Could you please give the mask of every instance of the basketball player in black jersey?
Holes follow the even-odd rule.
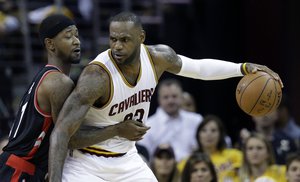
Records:
[[[48,17],[41,23],[39,31],[41,40],[47,51],[48,64],[38,72],[25,93],[20,103],[17,115],[9,135],[9,142],[3,149],[4,152],[0,155],[0,182],[7,182],[28,181],[32,182],[45,181],[48,168],[49,137],[60,110],[65,100],[74,87],[74,83],[68,76],[70,72],[71,64],[79,63],[80,59],[80,42],[77,28],[72,20],[62,15],[53,15]],[[131,121],[126,121],[119,125],[116,125],[95,131],[97,142],[118,135],[133,140],[139,140],[148,128],[136,125]],[[70,147],[85,147],[84,142],[90,136],[81,129],[70,142]],[[124,130],[124,124],[126,129]]]

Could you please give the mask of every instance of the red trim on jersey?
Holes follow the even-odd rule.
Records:
[[[44,66],[47,67],[54,67],[60,71],[61,73],[62,71],[56,66],[51,64],[47,64],[47,65]]]
[[[52,123],[52,118],[46,118],[45,117],[43,126],[42,131],[36,141],[36,142],[34,143],[38,145],[34,145],[30,152],[29,152],[27,156],[23,157],[22,158],[27,160],[32,158],[38,149],[41,144],[42,141],[47,133],[47,132],[49,129]]]
[[[37,97],[37,92],[40,85],[46,76],[51,72],[59,72],[56,70],[50,70],[46,72],[45,72],[41,78],[35,90],[34,100],[34,104],[36,109],[39,113],[45,117],[51,117],[51,113],[47,113],[45,112],[39,107]]]
[[[8,159],[6,163],[6,165],[11,167],[15,169],[15,171],[11,179],[11,182],[18,182],[20,177],[22,173],[22,172],[26,173],[30,175],[34,175],[36,166],[31,163],[13,154],[11,154]]]

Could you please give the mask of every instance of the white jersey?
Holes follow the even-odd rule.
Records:
[[[111,94],[108,103],[101,108],[91,108],[86,115],[87,120],[84,125],[100,127],[104,127],[116,124],[127,119],[133,119],[141,122],[145,122],[148,116],[150,105],[151,96],[153,95],[158,80],[154,68],[154,66],[148,51],[145,45],[141,45],[140,57],[141,65],[139,74],[136,85],[129,84],[121,72],[111,55],[111,51],[110,49],[98,55],[90,64],[97,64],[104,68],[109,74],[111,81]],[[117,136],[97,144],[80,150],[96,154],[112,155],[116,155],[128,152],[131,149],[135,146],[135,141],[130,141],[124,138]]]

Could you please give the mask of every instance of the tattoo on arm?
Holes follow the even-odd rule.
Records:
[[[50,181],[60,181],[62,176],[62,171],[65,158],[67,154],[68,144],[71,137],[76,131],[80,126],[90,106],[94,103],[96,99],[102,96],[103,91],[99,85],[103,84],[105,79],[102,77],[101,72],[98,66],[87,66],[83,71],[79,79],[76,87],[66,101],[62,109],[59,114],[56,124],[51,136],[50,146],[49,153],[49,177]]]
[[[176,52],[170,47],[165,45],[156,45],[158,46],[154,46],[154,48],[152,52],[153,56],[156,60],[156,64],[160,65],[159,66],[159,67],[163,67],[165,69],[162,71],[167,71],[171,73],[176,74],[180,71],[182,63],[181,64],[181,59],[177,56]]]

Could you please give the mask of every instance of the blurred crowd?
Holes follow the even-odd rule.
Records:
[[[259,117],[251,117],[252,128],[242,119],[238,121],[224,121],[223,117],[216,112],[208,113],[199,113],[200,104],[190,90],[184,88],[181,80],[170,78],[163,78],[156,90],[157,96],[157,105],[152,109],[153,113],[145,124],[152,127],[142,140],[136,144],[141,157],[150,165],[159,182],[185,182],[208,181],[217,181],[234,182],[239,181],[248,182],[252,181],[279,182],[291,182],[300,181],[300,129],[299,122],[292,116],[290,101],[287,95],[284,95],[281,103],[277,110],[265,116]],[[20,38],[23,32],[18,6],[15,1],[7,0],[0,0],[0,112],[0,148],[5,145],[14,116],[14,109],[15,97],[22,97],[14,95],[14,83],[13,76],[24,73],[23,53],[24,44],[20,43]],[[36,38],[36,26],[43,18],[52,13],[61,11],[66,15],[77,20],[79,30],[92,28],[92,0],[66,1],[59,11],[52,1],[41,1],[45,6],[29,10],[27,19],[31,29],[31,35]],[[186,5],[192,1],[181,1],[173,7],[165,6],[165,18],[170,26],[174,25],[175,20],[171,20],[172,12],[178,12],[178,16],[185,15],[193,16],[188,11],[190,7]],[[73,79],[76,80],[81,69],[93,55],[91,39],[88,35],[83,33],[83,60],[80,67],[72,69]],[[178,42],[168,42],[180,52],[189,51],[191,47],[181,45],[181,40],[184,36],[179,37],[171,34],[178,34],[178,32],[169,32],[168,37],[178,37]],[[33,56],[36,65],[43,63],[44,54],[39,52]],[[156,33],[150,29],[149,33],[150,39],[154,44],[159,38],[160,42],[162,37],[152,36]],[[230,128],[226,123],[238,123],[244,127]],[[178,29],[179,33],[189,26],[184,26]],[[19,44],[13,44],[17,36]],[[227,133],[234,130],[235,134]],[[34,50],[41,49],[36,46]],[[245,122],[245,126],[240,123]],[[192,12],[198,14],[200,12]]]
[[[157,96],[159,105],[156,111],[148,120],[146,124],[152,127],[150,131],[146,133],[143,139],[138,143],[139,148],[145,148],[139,152],[149,164],[160,182],[171,182],[180,181],[184,182],[209,181],[243,182],[248,181],[264,181],[273,182],[296,181],[300,179],[300,155],[299,150],[300,128],[295,122],[293,117],[289,114],[288,98],[284,95],[283,99],[277,110],[264,116],[251,118],[256,126],[252,129],[244,128],[239,131],[240,136],[237,142],[233,143],[226,132],[226,127],[220,117],[214,114],[201,115],[195,111],[197,107],[192,95],[185,91],[178,80],[172,79],[166,79],[159,84]]]

